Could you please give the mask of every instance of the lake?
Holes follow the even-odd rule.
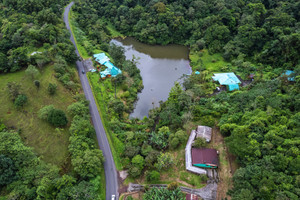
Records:
[[[138,98],[133,113],[129,116],[132,118],[137,118],[141,119],[145,116],[148,116],[149,109],[159,106],[159,101],[166,101],[169,93],[174,84],[175,81],[182,82],[181,77],[185,74],[191,74],[191,68],[189,64],[188,56],[189,52],[187,47],[179,45],[169,45],[165,46],[153,45],[149,45],[139,42],[133,38],[129,37],[123,40],[119,39],[113,39],[111,42],[119,46],[124,47],[126,59],[131,60],[134,54],[135,58],[139,58],[137,66],[140,70],[143,81],[144,89],[138,94]]]

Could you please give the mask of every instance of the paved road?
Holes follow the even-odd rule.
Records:
[[[105,158],[104,168],[105,172],[106,186],[106,200],[111,200],[111,195],[116,195],[116,200],[118,199],[118,190],[117,173],[116,169],[109,144],[106,135],[96,104],[89,84],[87,79],[86,74],[82,74],[82,70],[84,69],[83,65],[81,61],[77,61],[76,63],[81,82],[86,98],[86,99],[90,101],[90,112],[96,133],[99,146],[102,151]],[[75,2],[71,2],[65,9],[64,16],[64,21],[68,30],[70,31],[71,35],[70,39],[74,45],[76,49],[76,53],[79,57],[78,49],[74,41],[74,38],[70,30],[69,22],[68,20],[68,16],[70,9]]]

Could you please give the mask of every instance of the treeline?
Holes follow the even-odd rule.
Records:
[[[76,1],[79,6],[75,7],[80,14],[77,21],[83,30],[89,30],[89,36],[99,43],[108,40],[102,32],[108,32],[100,18],[108,20],[120,31],[127,36],[132,36],[143,42],[153,44],[166,44],[173,43],[184,44],[190,46],[197,51],[207,47],[210,53],[221,52],[226,60],[231,60],[239,56],[245,56],[256,63],[268,64],[277,67],[291,68],[299,64],[300,46],[299,22],[300,16],[299,12],[300,4],[298,0],[264,1],[253,0],[245,1],[203,0],[187,0],[175,1],[171,0],[135,1],[109,1],[101,0],[97,1],[91,0],[86,1]]]
[[[47,64],[55,61],[57,57],[61,57],[69,63],[73,63],[77,58],[74,47],[69,40],[69,33],[64,27],[62,19],[62,15],[66,1],[60,0],[51,1],[49,0],[37,0],[31,1],[27,0],[23,1],[19,0],[14,0],[10,1],[4,0],[0,2],[0,59],[0,72],[14,72],[31,64],[37,67],[41,68]]]

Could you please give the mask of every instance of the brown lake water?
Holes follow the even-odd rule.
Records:
[[[182,76],[185,74],[191,74],[191,68],[189,64],[188,56],[189,52],[187,47],[179,45],[169,45],[165,46],[153,45],[149,45],[139,42],[133,38],[128,37],[128,38],[122,40],[118,39],[119,40],[113,39],[111,42],[117,45],[125,48],[125,53],[126,59],[132,60],[133,55],[137,58],[139,58],[137,66],[140,70],[143,81],[144,88],[138,95],[138,99],[133,112],[130,116],[133,118],[138,118],[142,119],[144,116],[148,116],[149,109],[159,106],[159,101],[166,101],[170,91],[176,81],[182,82]]]

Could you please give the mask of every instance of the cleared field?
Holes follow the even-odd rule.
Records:
[[[17,130],[19,130],[21,136],[26,145],[33,147],[35,152],[45,161],[49,163],[55,164],[63,168],[64,171],[68,171],[70,164],[68,152],[69,134],[68,129],[69,125],[63,129],[56,129],[44,121],[37,118],[37,113],[43,106],[52,104],[56,108],[66,111],[67,106],[71,104],[74,100],[71,93],[66,89],[63,86],[54,76],[53,66],[49,66],[44,68],[36,79],[40,81],[40,88],[37,89],[31,78],[25,75],[25,71],[21,71],[9,74],[0,75],[0,100],[1,104],[0,109],[0,117],[8,127],[13,127]],[[21,110],[17,110],[12,102],[9,98],[6,87],[7,83],[13,81],[21,84],[21,92],[27,95],[28,99],[28,103]],[[57,83],[57,93],[53,96],[49,96],[47,89],[49,83]]]
[[[207,50],[203,50],[199,51],[191,51],[189,57],[191,62],[191,66],[193,69],[193,71],[198,70],[206,70],[210,73],[217,72],[229,71],[233,69],[232,65],[224,60],[221,54],[219,53],[214,54],[210,55]]]

